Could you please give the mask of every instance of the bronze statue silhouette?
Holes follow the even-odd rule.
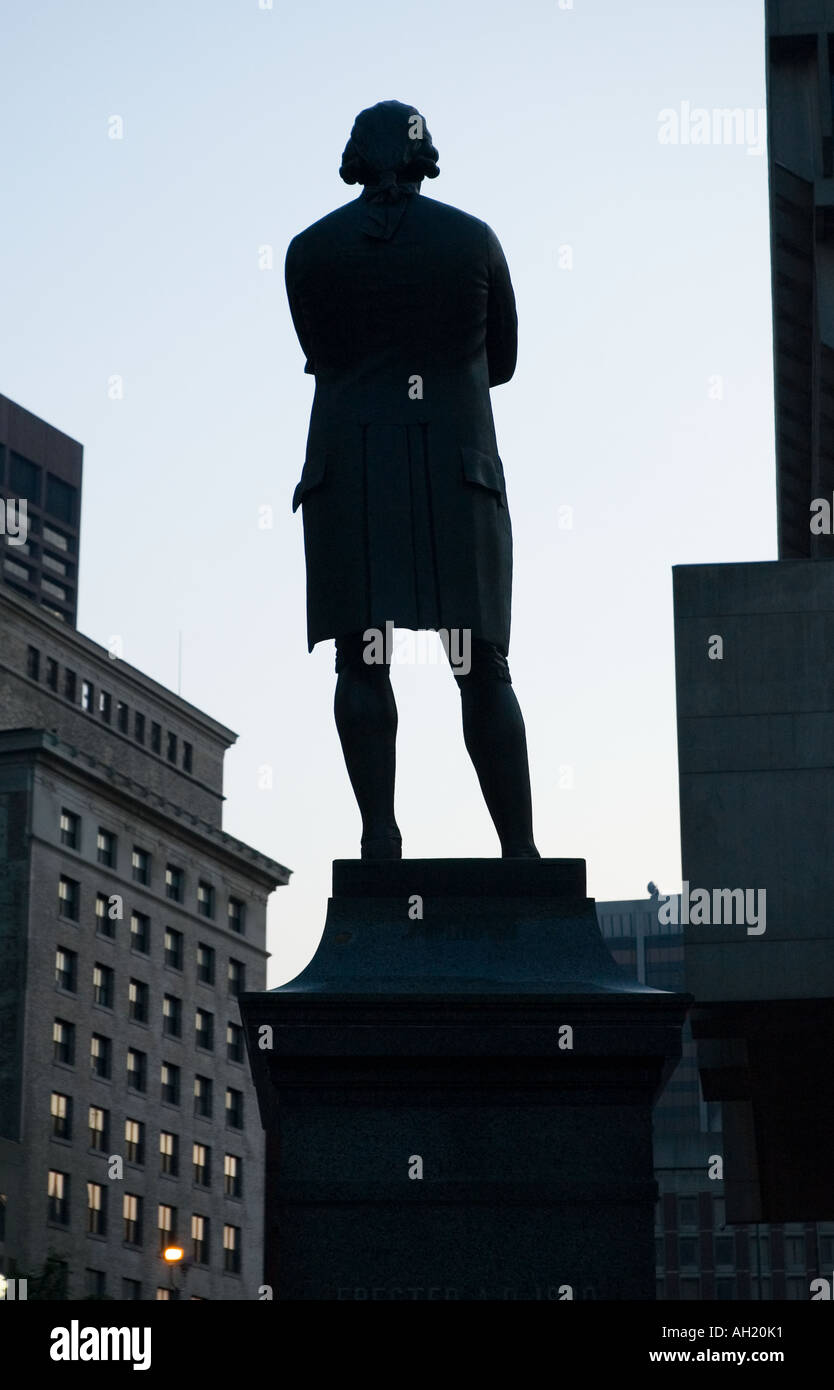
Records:
[[[362,817],[362,859],[401,858],[401,838],[394,815],[396,705],[390,679],[390,645],[374,639],[395,627],[463,634],[471,660],[453,669],[461,694],[464,738],[505,857],[539,857],[534,843],[525,727],[508,670],[512,574],[512,536],[502,463],[498,454],[489,390],[513,377],[517,352],[517,314],[509,271],[498,239],[486,223],[453,207],[419,196],[422,179],[438,177],[438,155],[420,112],[397,101],[384,101],[358,114],[343,154],[340,174],[345,183],[364,185],[359,197],[322,218],[291,240],[286,259],[286,286],[294,326],[316,384],[303,471],[293,498],[293,510],[303,507],[307,584],[308,648],[329,637],[336,640],[335,718],[348,772]]]

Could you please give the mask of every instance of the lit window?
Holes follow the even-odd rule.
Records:
[[[106,1193],[102,1185],[92,1182],[87,1182],[87,1207],[88,1211],[87,1232],[92,1235],[104,1235],[106,1231]]]
[[[75,1028],[71,1022],[56,1018],[53,1023],[53,1061],[69,1066],[74,1065],[75,1037]]]
[[[195,1264],[207,1265],[209,1261],[210,1243],[209,1238],[209,1219],[201,1214],[193,1213],[191,1221],[192,1255]]]
[[[132,1021],[142,1023],[148,1023],[148,1005],[149,993],[147,983],[131,978],[129,982],[129,1016]]]
[[[134,881],[147,886],[150,882],[151,857],[148,852],[134,845],[132,852],[132,876]]]
[[[147,1081],[147,1059],[145,1053],[134,1049],[129,1049],[127,1053],[127,1088],[142,1092],[146,1091]]]
[[[179,1145],[178,1136],[170,1132],[160,1131],[160,1171],[170,1176],[177,1176],[179,1171],[178,1157],[179,1151]]]
[[[60,841],[63,846],[78,850],[80,835],[80,820],[77,815],[66,809],[62,809],[60,817]]]
[[[133,911],[130,921],[130,938],[131,948],[135,951],[142,954],[149,954],[150,948],[150,918],[145,914]]]
[[[99,827],[97,835],[97,862],[107,867],[114,868],[116,861],[116,836],[108,830]]]
[[[127,1160],[141,1166],[144,1162],[144,1123],[131,1118],[125,1118],[125,1151]]]
[[[242,1194],[242,1161],[238,1156],[226,1153],[224,1159],[224,1192],[227,1197],[240,1198]]]
[[[81,704],[82,710],[89,713],[93,713],[95,708],[94,693],[94,688],[91,682],[83,679],[81,690]],[[47,590],[47,581],[43,580],[42,586],[45,591]]]
[[[55,982],[56,986],[69,992],[76,993],[77,975],[77,953],[59,946],[56,950],[55,965]]]
[[[62,875],[59,881],[59,911],[60,915],[73,921],[77,921],[79,917],[80,899],[80,886],[78,882]]]
[[[239,1274],[241,1265],[240,1256],[240,1229],[232,1225],[224,1225],[223,1234],[224,1264],[224,1272]]]
[[[158,1204],[158,1228],[160,1243],[160,1249],[163,1250],[172,1243],[176,1228],[176,1208],[163,1204]]]
[[[105,1036],[93,1033],[91,1037],[90,1057],[92,1074],[103,1079],[109,1079],[111,1074],[111,1040]]]
[[[243,934],[245,930],[245,903],[235,898],[229,898],[228,903],[228,920],[227,925],[231,929],[239,934]]]
[[[48,1222],[69,1226],[69,1202],[70,1180],[69,1174],[55,1170],[50,1170],[48,1174]]]
[[[195,1142],[193,1146],[193,1180],[195,1184],[206,1187],[210,1186],[211,1179],[210,1164],[210,1157],[211,1151],[209,1147]]]
[[[214,889],[210,884],[204,881],[198,882],[197,897],[197,908],[199,914],[209,918],[213,918],[215,910],[214,905],[215,898]]]
[[[93,970],[94,1003],[98,1005],[109,1009],[113,1009],[114,987],[114,973],[112,969],[100,963],[95,963]]]
[[[97,893],[95,909],[96,919],[96,927],[98,934],[113,939],[115,935],[115,918],[110,915],[110,901],[107,894]]]
[[[71,1139],[71,1128],[72,1098],[65,1094],[53,1092],[51,1095],[50,1110],[52,1121],[52,1137],[67,1140]]]
[[[127,1244],[142,1245],[142,1198],[139,1194],[125,1193],[122,1200],[123,1214],[123,1239]]]
[[[166,866],[165,878],[166,898],[182,903],[184,896],[184,875],[182,869],[170,864]]]
[[[95,1106],[90,1106],[88,1114],[89,1148],[99,1152],[106,1152],[109,1144],[109,1111]]]

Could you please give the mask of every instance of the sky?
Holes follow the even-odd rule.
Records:
[[[498,235],[511,270],[519,317],[519,361],[513,380],[491,392],[515,538],[511,671],[528,730],[536,840],[543,856],[586,859],[590,894],[602,901],[680,890],[672,588],[673,565],[776,559],[776,531],[763,0],[520,0],[423,0],[422,5],[269,0],[5,1],[0,23],[4,76],[0,89],[0,391],[85,445],[78,628],[101,644],[120,636],[126,660],[176,691],[182,643],[181,695],[240,734],[226,758],[224,828],[294,871],[269,904],[270,987],[293,978],[312,957],[323,927],[333,859],[358,857],[361,828],[333,723],[333,643],[307,651],[303,535],[290,501],[303,464],[313,385],[292,328],[282,279],[285,248],[296,233],[357,194],[337,174],[355,114],[390,97],[418,107],[440,153],[440,176],[420,193],[484,218]],[[494,857],[500,849],[461,739],[459,694],[444,659],[393,666],[399,714],[397,812],[406,857]],[[711,113],[739,107],[739,127]]]

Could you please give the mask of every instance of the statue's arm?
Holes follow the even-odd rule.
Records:
[[[310,336],[306,326],[297,290],[299,274],[297,238],[294,238],[288,248],[285,260],[285,285],[293,324],[300,344],[306,359],[304,371],[308,374],[315,374]]]
[[[518,325],[515,298],[507,263],[501,246],[493,231],[486,226],[489,281],[487,315],[486,344],[490,387],[509,381],[513,377],[517,359],[517,329]]]

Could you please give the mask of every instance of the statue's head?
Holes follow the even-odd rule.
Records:
[[[340,176],[348,184],[376,185],[383,175],[395,175],[398,182],[419,184],[424,177],[434,178],[438,176],[438,152],[432,143],[425,121],[415,107],[389,99],[364,110],[356,118],[342,157]]]

